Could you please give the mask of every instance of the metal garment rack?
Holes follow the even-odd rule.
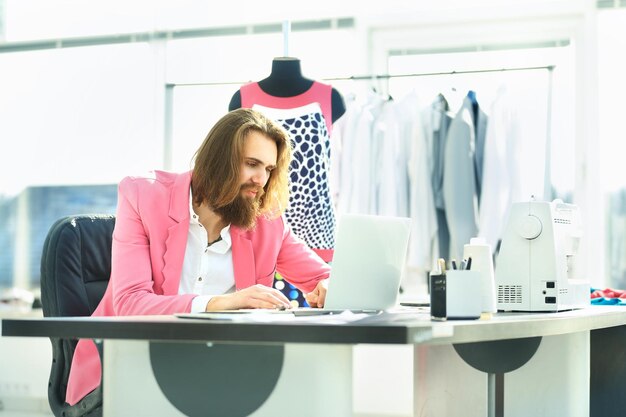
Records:
[[[321,81],[373,81],[397,78],[452,75],[517,71],[547,70],[549,75],[548,84],[546,131],[544,185],[544,200],[548,201],[552,198],[551,191],[552,186],[551,177],[551,130],[553,82],[554,65],[541,66],[511,67],[441,72],[428,72],[397,74],[378,74],[322,78]],[[166,170],[172,169],[173,131],[173,107],[174,87],[187,87],[233,85],[242,85],[253,80],[247,81],[232,81],[189,83],[169,83],[165,84],[164,128],[163,165]],[[288,56],[288,40],[290,28],[288,22],[284,22],[283,26],[285,56]]]
[[[511,71],[547,70],[551,72],[555,69],[554,64],[549,66],[540,66],[518,67],[509,67],[485,69],[438,72],[409,73],[403,74],[379,74],[341,77],[325,78],[324,80],[332,81],[341,80],[373,80],[397,78],[429,76],[452,75],[482,73],[504,72]]]
[[[402,74],[378,74],[334,77],[321,78],[320,81],[366,81],[386,79],[428,76],[454,75],[480,73],[489,73],[515,71],[547,70],[551,73],[555,68],[554,64],[547,66],[511,67],[487,69],[467,70],[458,71],[438,72],[408,73]],[[227,81],[209,82],[187,83],[170,83],[166,84],[166,88],[182,87],[205,86],[234,85],[241,85],[254,81],[252,80],[244,81]]]

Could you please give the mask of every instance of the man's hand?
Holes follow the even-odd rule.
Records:
[[[312,307],[322,308],[324,305],[327,291],[328,283],[328,278],[319,282],[313,291],[305,295],[305,298],[308,304]]]
[[[217,310],[225,310],[245,308],[290,308],[292,307],[286,296],[280,291],[270,287],[259,284],[252,286],[233,293],[215,296],[207,303],[206,311]]]

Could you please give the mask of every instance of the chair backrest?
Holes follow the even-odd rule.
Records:
[[[115,223],[115,217],[111,215],[96,215],[67,216],[58,220],[51,226],[44,244],[41,262],[41,298],[44,317],[75,316],[90,316],[97,307],[107,288],[111,270],[111,255],[112,235]],[[77,340],[52,338],[53,357],[48,390],[49,403],[55,416],[92,416],[101,415],[102,394],[100,389],[91,393],[74,406],[69,406],[65,401],[68,376]]]

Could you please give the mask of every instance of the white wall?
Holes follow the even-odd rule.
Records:
[[[153,53],[148,44],[125,44],[108,46],[0,54],[0,145],[0,193],[15,194],[28,185],[45,184],[85,184],[118,182],[122,174],[159,164],[160,145],[155,139],[155,95]]]

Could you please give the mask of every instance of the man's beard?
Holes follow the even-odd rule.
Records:
[[[255,226],[257,217],[260,215],[260,200],[264,192],[263,188],[248,184],[241,185],[241,187],[237,196],[234,201],[222,207],[213,209],[227,223],[245,229],[249,229]],[[247,197],[242,193],[248,190],[253,190],[257,191],[256,197]]]

